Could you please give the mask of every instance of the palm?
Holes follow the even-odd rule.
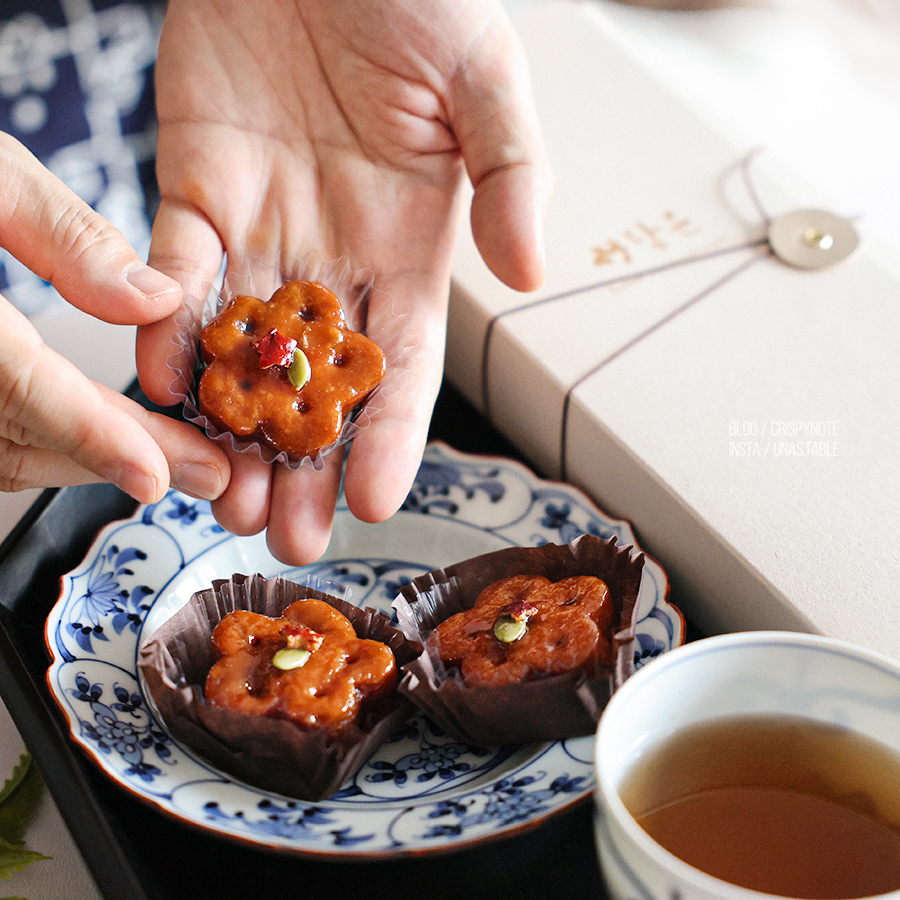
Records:
[[[269,1],[265,19],[273,28],[252,27],[261,10],[249,3],[236,4],[226,23],[211,16],[204,3],[192,2],[180,22],[170,22],[160,53],[160,177],[164,198],[194,204],[210,219],[235,265],[248,255],[300,254],[314,246],[327,255],[348,255],[354,263],[372,268],[382,287],[393,291],[395,280],[414,277],[436,280],[434,266],[445,276],[455,221],[447,215],[456,197],[461,171],[457,140],[448,128],[441,100],[451,73],[435,72],[425,64],[425,47],[436,35],[414,29],[438,28],[423,7],[404,30],[388,26],[373,36],[357,18],[367,4],[352,4],[353,21],[343,20],[334,3],[302,5],[302,17],[291,3]],[[169,55],[176,55],[179,67],[169,66]],[[180,55],[183,45],[191,46],[190,54]],[[235,24],[233,14],[247,19]]]
[[[226,253],[229,268],[240,271],[252,257],[280,263],[282,277],[292,276],[291,264],[311,248],[328,258],[346,256],[355,268],[371,268],[380,291],[369,311],[369,329],[375,339],[387,339],[396,313],[411,322],[404,339],[414,350],[404,384],[376,423],[356,438],[347,475],[348,500],[362,518],[380,519],[396,508],[413,474],[440,379],[449,270],[465,166],[489,210],[505,200],[497,224],[482,228],[481,250],[500,276],[517,287],[532,287],[537,266],[519,246],[531,237],[503,227],[503,218],[521,219],[509,178],[491,179],[516,164],[532,168],[524,202],[535,206],[539,166],[526,156],[515,135],[488,136],[497,108],[471,92],[511,47],[493,2],[369,0],[268,0],[264,3],[187,0],[170,3],[161,43],[158,70],[160,211],[154,227],[152,263],[180,280],[194,295],[217,274]],[[141,332],[138,361],[146,390],[155,399],[164,399],[163,366],[168,324]],[[249,531],[260,526],[226,500],[221,507],[235,529]],[[334,492],[337,484],[333,462],[327,489],[304,476],[306,496]],[[387,453],[402,460],[392,479],[382,474]],[[497,102],[514,88],[496,80]],[[257,521],[267,512],[272,539],[272,511],[257,506]]]

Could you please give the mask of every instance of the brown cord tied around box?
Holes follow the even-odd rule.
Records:
[[[656,275],[715,258],[748,251],[759,251],[693,295],[689,299],[635,336],[592,367],[567,388],[563,401],[559,445],[559,478],[567,479],[567,448],[569,412],[572,396],[579,387],[624,353],[760,261],[773,256],[795,268],[815,270],[833,265],[849,256],[859,246],[856,232],[848,220],[820,210],[798,210],[771,218],[760,201],[751,177],[750,164],[758,151],[751,151],[739,164],[745,188],[763,223],[766,233],[764,237],[718,249],[683,257],[637,272],[625,274],[527,302],[494,315],[487,325],[482,353],[481,379],[482,407],[485,415],[490,416],[489,362],[492,339],[496,325],[501,318],[547,305],[581,294]]]

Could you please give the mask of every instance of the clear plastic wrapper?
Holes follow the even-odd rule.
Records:
[[[336,448],[352,440],[385,407],[385,398],[398,388],[398,383],[409,363],[406,330],[408,318],[393,311],[391,298],[375,286],[372,271],[354,270],[344,257],[326,263],[316,251],[310,251],[304,258],[285,264],[273,265],[254,259],[244,272],[228,272],[220,290],[210,288],[199,312],[195,311],[196,303],[187,301],[177,320],[178,328],[172,339],[177,348],[168,361],[173,374],[172,390],[181,402],[185,419],[202,428],[211,438],[227,442],[235,451],[254,453],[267,463],[280,463],[292,468],[308,466],[318,470],[324,466],[324,458]],[[297,458],[278,450],[261,440],[234,435],[205,417],[198,401],[197,388],[204,366],[199,349],[200,330],[235,296],[247,295],[267,301],[278,288],[290,281],[309,281],[321,283],[340,299],[348,329],[368,336],[380,346],[385,355],[386,371],[380,383],[345,419],[338,437],[315,453]],[[370,320],[370,309],[376,301],[381,311],[377,329]],[[385,317],[384,309],[392,312]]]

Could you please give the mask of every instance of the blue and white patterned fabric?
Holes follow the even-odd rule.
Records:
[[[154,169],[156,126],[152,77],[164,4],[109,0],[0,0],[0,128],[20,140],[52,171],[88,203],[121,230],[142,258],[147,258],[151,219],[156,200]],[[0,292],[29,316],[62,302],[57,292],[4,251],[0,251]]]

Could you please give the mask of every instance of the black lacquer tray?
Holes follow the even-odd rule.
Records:
[[[43,632],[45,618],[59,596],[59,578],[80,563],[98,531],[108,522],[130,515],[136,506],[128,497],[106,484],[45,491],[0,547],[0,693],[43,773],[48,786],[106,900],[200,900],[204,898],[295,898],[301,895],[340,898],[362,895],[371,898],[421,897],[436,900],[464,897],[478,900],[505,896],[533,900],[559,895],[596,900],[605,894],[594,851],[590,803],[582,804],[520,834],[450,854],[379,861],[336,862],[284,856],[225,840],[182,824],[143,804],[106,777],[70,739],[66,723],[44,684],[48,660]],[[528,463],[453,388],[445,387],[438,401],[431,435],[464,452],[502,455]]]

